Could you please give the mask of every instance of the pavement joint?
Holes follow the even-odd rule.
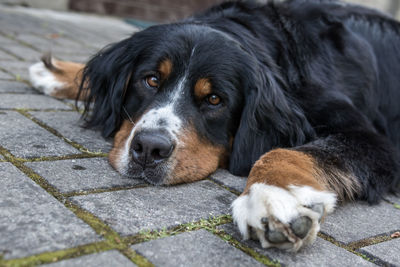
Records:
[[[129,243],[131,245],[153,240],[166,237],[173,236],[181,233],[195,231],[195,230],[204,229],[210,231],[216,230],[216,227],[224,224],[231,223],[232,219],[231,215],[224,214],[226,215],[214,216],[207,219],[202,219],[193,222],[181,224],[177,226],[170,228],[165,228],[158,230],[142,230],[137,234],[125,237],[124,238],[125,242]]]
[[[354,248],[348,245],[346,245],[336,240],[328,235],[321,232],[319,232],[318,235],[321,238],[333,244],[350,252],[372,263],[375,263],[379,260],[374,257],[370,257],[365,254],[355,250]]]
[[[364,247],[380,243],[392,240],[392,239],[396,239],[393,237],[391,237],[392,234],[399,231],[392,231],[391,233],[382,235],[379,235],[350,243],[345,246],[352,250],[356,250],[361,248]]]
[[[223,188],[228,191],[238,196],[241,194],[241,193],[234,189],[225,185],[219,181],[210,177],[206,179],[212,182],[222,188]]]
[[[39,52],[41,51],[35,47],[34,46],[30,44],[25,42],[18,39],[14,36],[10,34],[5,34],[4,32],[0,31],[0,35],[11,40],[16,42],[20,44],[33,49],[38,51]]]
[[[84,153],[80,154],[75,154],[60,156],[38,157],[40,158],[19,158],[17,157],[15,158],[22,162],[36,162],[51,161],[55,161],[73,159],[77,159],[96,158],[103,158],[108,156],[108,154],[104,153],[95,154]]]
[[[213,232],[213,234],[224,240],[236,248],[242,251],[256,260],[266,266],[274,267],[278,267],[281,266],[281,263],[257,252],[253,249],[245,245],[238,240],[221,229],[218,229]]]
[[[279,262],[268,257],[258,253],[253,249],[243,244],[227,233],[221,229],[219,229],[216,227],[233,222],[231,215],[220,215],[222,216],[211,217],[208,219],[200,219],[199,221],[188,223],[183,224],[167,229],[167,228],[156,231],[152,231],[148,230],[139,232],[139,234],[131,236],[125,237],[126,242],[132,245],[157,239],[164,238],[176,235],[183,233],[204,229],[223,240],[227,242],[232,246],[242,251],[264,265],[276,267],[281,266]]]
[[[7,80],[7,81],[9,80],[18,81],[18,78],[17,75],[16,75],[12,72],[4,68],[0,67],[0,71],[4,72],[12,76],[14,78],[1,79],[3,80]],[[29,82],[25,80],[19,80],[20,81],[21,81],[25,83]],[[1,46],[0,49],[0,51],[2,51],[4,50],[1,50]]]
[[[149,261],[129,249],[129,244],[121,241],[122,237],[109,226],[93,214],[81,208],[67,199],[66,197],[42,177],[36,173],[30,168],[25,165],[4,148],[0,146],[0,154],[4,156],[7,161],[11,163],[24,173],[27,176],[70,210],[79,218],[87,224],[99,235],[105,238],[110,248],[121,250],[129,251],[130,259],[135,260],[134,263],[140,266],[151,266]],[[44,263],[47,258],[48,253],[42,253],[43,257],[38,258],[34,256],[26,258],[9,260],[4,261],[0,258],[0,266],[26,266],[36,265],[38,260],[43,260],[39,263]]]
[[[34,117],[23,109],[17,109],[17,112],[31,120],[40,126],[54,135],[60,138],[65,142],[82,152],[88,154],[99,156],[103,156],[106,154],[102,152],[91,151],[80,144],[77,143],[65,137],[56,130],[39,120]]]
[[[100,242],[96,242],[62,250],[55,251],[51,252],[47,252],[26,257],[22,258],[1,261],[3,260],[0,257],[0,266],[9,267],[14,267],[36,266],[41,264],[52,263],[60,260],[69,259],[91,254],[110,250],[114,248],[106,241],[102,241]]]
[[[9,55],[13,56],[14,57],[18,60],[21,61],[25,61],[24,58],[21,57],[2,47],[0,47],[0,50],[8,54]]]
[[[120,187],[102,188],[97,188],[92,190],[76,191],[66,193],[62,194],[67,198],[76,196],[80,196],[94,194],[109,192],[113,192],[117,191],[135,189],[140,188],[149,187],[149,185],[143,184],[139,185],[129,186],[124,187]]]

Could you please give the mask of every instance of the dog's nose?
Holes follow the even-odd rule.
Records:
[[[156,132],[141,132],[136,134],[132,141],[131,146],[131,150],[132,156],[134,161],[144,167],[148,165],[156,164],[167,158],[171,155],[174,148],[174,144],[169,137],[162,133]]]

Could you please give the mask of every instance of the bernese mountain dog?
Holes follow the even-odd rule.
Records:
[[[387,193],[399,186],[400,111],[400,24],[390,17],[377,11],[332,0],[292,0],[259,4],[252,2],[227,2],[178,22],[150,27],[105,48],[92,57],[86,65],[60,61],[48,56],[30,68],[31,83],[55,98],[74,98],[85,101],[84,116],[87,126],[101,131],[105,137],[114,136],[114,143],[109,155],[109,163],[123,175],[142,179],[154,185],[168,185],[190,182],[206,178],[218,168],[225,168],[235,175],[249,176],[244,192],[232,203],[233,218],[244,238],[256,237],[264,248],[273,247],[296,250],[314,241],[324,216],[333,211],[338,202],[360,200],[376,203]]]

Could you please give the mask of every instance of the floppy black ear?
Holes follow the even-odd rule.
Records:
[[[233,174],[243,176],[248,174],[255,161],[259,159],[261,155],[274,148],[281,147],[290,147],[302,144],[314,136],[314,131],[309,123],[300,107],[284,93],[285,83],[280,76],[276,67],[271,64],[267,65],[254,62],[252,65],[257,67],[252,69],[248,79],[244,87],[245,102],[237,132],[236,132],[232,149],[229,169]]]
[[[83,116],[87,127],[98,129],[102,131],[103,136],[107,137],[113,134],[119,127],[122,121],[122,106],[124,95],[134,68],[135,60],[139,51],[133,47],[131,37],[108,47],[99,52],[88,62],[83,71],[82,80],[79,94],[83,94],[85,101],[85,108]]]

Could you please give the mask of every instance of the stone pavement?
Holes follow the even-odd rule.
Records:
[[[244,187],[246,178],[232,176],[222,169],[206,180],[191,184],[168,187],[151,187],[140,181],[121,177],[111,169],[107,163],[106,154],[110,147],[110,140],[103,140],[98,133],[80,128],[79,115],[74,109],[71,101],[59,101],[43,95],[31,88],[27,80],[27,70],[29,65],[37,61],[43,52],[50,51],[61,59],[84,62],[92,53],[108,43],[120,40],[138,29],[118,19],[0,6],[0,233],[0,266],[31,266],[38,265],[59,266],[200,266],[347,266],[400,265],[400,238],[394,238],[393,232],[400,231],[400,197],[391,197],[379,205],[371,207],[363,203],[350,204],[340,208],[326,220],[315,243],[296,254],[271,249],[267,250],[261,249],[258,243],[251,241],[243,242],[232,222],[230,214],[230,204]]]

